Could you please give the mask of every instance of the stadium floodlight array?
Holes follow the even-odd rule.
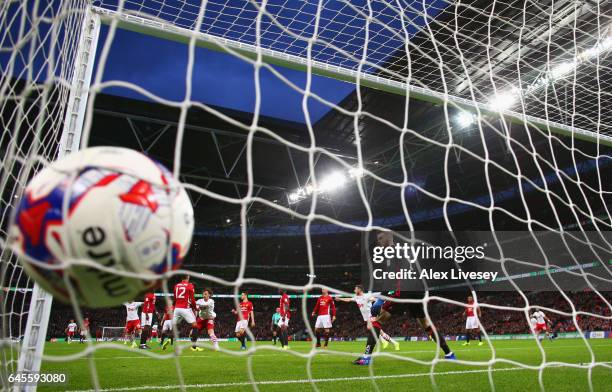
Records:
[[[322,177],[320,181],[316,184],[310,183],[306,184],[303,188],[299,188],[287,195],[289,204],[293,204],[305,199],[315,193],[320,194],[321,196],[341,190],[349,180],[352,181],[358,180],[365,175],[365,170],[362,168],[356,167],[352,167],[345,173],[341,171],[333,171]]]
[[[598,162],[611,158],[575,148],[574,139],[587,140],[598,146],[611,146],[612,71],[609,60],[611,20],[598,2],[563,2],[560,8],[549,2],[502,0],[480,9],[468,3],[447,1],[411,2],[400,0],[377,0],[324,2],[316,1],[77,0],[43,1],[16,0],[0,2],[0,106],[2,133],[0,140],[0,210],[2,333],[1,380],[6,390],[6,374],[18,370],[38,371],[42,359],[62,362],[62,356],[45,356],[43,351],[52,298],[30,282],[6,244],[8,220],[27,180],[47,162],[87,145],[96,93],[114,83],[101,81],[116,30],[123,29],[184,43],[189,50],[189,67],[184,76],[187,85],[191,83],[195,47],[203,47],[227,53],[252,66],[256,76],[265,68],[294,91],[357,119],[363,113],[360,96],[363,86],[405,96],[406,107],[410,99],[424,100],[444,105],[449,143],[443,145],[406,127],[391,126],[400,135],[413,135],[425,142],[469,153],[487,167],[497,165],[484,153],[466,152],[453,138],[449,108],[471,113],[458,120],[460,127],[470,126],[482,135],[484,125],[534,156],[534,162],[562,173],[555,160],[540,155],[533,146],[516,141],[507,130],[509,121],[521,125],[530,132],[546,136],[551,146]],[[365,225],[356,225],[316,214],[317,197],[337,186],[311,175],[312,183],[288,196],[293,203],[312,195],[311,211],[307,215],[254,195],[252,175],[248,177],[248,195],[235,199],[186,183],[191,191],[241,206],[241,235],[247,236],[246,213],[255,200],[309,225],[315,218],[356,232],[388,228],[376,227],[360,179],[369,175],[403,193],[408,186],[420,187],[407,177],[406,164],[402,162],[403,179],[394,182],[372,174],[360,154],[359,133],[355,126],[358,163],[356,167],[319,146],[299,146],[259,124],[243,124],[188,96],[179,101],[163,100],[140,86],[122,81],[113,82],[158,103],[180,109],[183,114],[193,105],[252,134],[258,131],[310,156],[321,152],[342,165],[347,174],[334,173],[332,180],[348,181],[351,172],[369,216]],[[304,88],[294,85],[272,66],[283,66],[356,84],[358,108],[351,112],[318,96],[307,82]],[[580,229],[585,218],[599,231],[612,229],[609,208],[602,217],[581,209],[558,190],[550,190],[545,182],[533,185],[538,193],[564,201],[573,213]],[[566,176],[559,179],[577,186],[581,192],[603,202],[611,196],[602,184],[604,174],[597,165],[598,189]],[[488,211],[503,210],[492,197],[486,207],[446,195],[424,194],[434,200]],[[181,172],[181,148],[185,116],[181,116],[177,132],[174,174]],[[309,283],[303,287],[285,287],[296,292],[316,288],[313,255],[309,252]],[[237,290],[244,283],[247,254],[242,252],[240,274],[230,286]],[[592,369],[611,365],[593,359],[582,365],[555,363],[588,369],[590,386]],[[573,319],[578,332],[577,316],[604,317],[572,308],[572,312],[557,312]],[[515,366],[538,370],[540,387],[544,389],[542,375],[548,364],[544,361],[537,366],[519,363]],[[87,362],[95,389],[102,387],[93,362]],[[92,344],[90,338],[83,356],[112,344]],[[525,220],[505,210],[506,216],[538,228],[530,217]],[[492,308],[525,312],[535,303],[523,308],[488,305]],[[98,42],[101,22],[109,26],[105,40]],[[509,174],[519,182],[526,181],[517,162],[518,172]],[[253,118],[257,119],[261,108],[258,89]],[[277,281],[258,281],[265,286],[282,287]],[[518,18],[507,18],[504,11],[514,9]],[[250,379],[255,380],[251,361],[247,362]],[[413,40],[417,35],[429,43],[422,46]],[[77,321],[83,322],[79,307],[74,305]],[[492,371],[493,363],[488,361],[478,364]],[[438,359],[431,360],[431,381]],[[406,210],[405,223],[411,226],[411,216]],[[450,81],[463,80],[450,91]],[[436,296],[435,300],[457,304],[446,298]],[[98,45],[102,48],[99,59],[94,59]],[[208,279],[208,275],[193,274],[195,278]],[[559,135],[570,136],[571,143],[561,139]],[[490,387],[495,388],[493,377],[489,374]],[[531,208],[523,201],[528,216]],[[309,245],[311,233],[305,230]],[[493,362],[502,357],[495,353]]]

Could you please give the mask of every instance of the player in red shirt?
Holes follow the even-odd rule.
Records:
[[[324,288],[322,291],[322,295],[318,298],[314,309],[312,313],[312,317],[317,316],[315,327],[315,333],[317,340],[316,346],[317,348],[321,347],[321,332],[323,331],[324,338],[325,340],[323,348],[327,348],[329,340],[330,329],[332,328],[332,324],[336,318],[336,310],[333,298],[329,295],[328,290]]]
[[[463,343],[463,346],[469,345],[470,339],[472,333],[477,335],[479,342],[479,346],[483,345],[482,339],[479,327],[479,319],[481,315],[480,307],[475,307],[473,296],[469,295],[467,299],[467,305],[465,309],[464,313],[466,317],[466,342]]]
[[[189,282],[190,278],[190,275],[185,275],[182,281],[174,286],[174,297],[175,301],[174,305],[173,326],[178,325],[182,320],[191,325],[192,329],[191,333],[192,351],[203,351],[203,349],[197,346],[197,341],[199,333],[195,314],[197,313],[196,304],[194,293],[194,286]]]
[[[277,325],[280,327],[280,340],[282,349],[287,350],[289,349],[288,340],[288,327],[290,316],[290,301],[289,297],[284,289],[280,289],[279,291],[281,295],[280,302],[279,300],[280,315],[281,317]]]
[[[168,342],[173,345],[173,338],[174,338],[172,330],[173,330],[172,322],[174,310],[173,306],[167,306],[163,315],[163,317],[159,317],[162,319],[162,326],[161,339],[160,344],[163,350],[167,349]],[[166,340],[167,337],[170,340]]]
[[[154,293],[146,293],[145,295],[141,313],[141,327],[142,329],[140,341],[140,349],[149,349],[151,348],[145,344],[151,335],[153,316],[154,311],[155,313],[155,306],[156,298]]]
[[[241,343],[241,350],[246,350],[246,340],[247,336],[246,332],[250,322],[250,326],[252,329],[255,325],[253,306],[252,302],[248,300],[248,294],[244,291],[241,295],[241,301],[238,309],[232,309],[232,313],[237,316],[237,321],[235,329],[236,337]]]

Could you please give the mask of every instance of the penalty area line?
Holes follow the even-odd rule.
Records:
[[[450,371],[429,373],[415,373],[391,375],[367,376],[360,376],[348,377],[309,379],[279,380],[257,381],[253,383],[249,382],[214,383],[210,384],[186,384],[181,387],[188,389],[221,388],[227,387],[250,386],[254,384],[259,385],[303,384],[312,382],[317,383],[353,381],[363,381],[389,379],[411,378],[435,376],[456,375],[466,374],[510,371],[533,370],[522,367],[509,367],[511,368]],[[150,390],[164,390],[180,388],[181,386],[177,384],[171,385],[153,385],[132,387],[104,388],[97,391],[102,392],[112,392]],[[69,392],[95,392],[91,389],[89,390],[69,390]]]

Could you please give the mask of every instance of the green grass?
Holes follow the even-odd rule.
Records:
[[[209,351],[195,353],[185,349],[177,358],[171,353],[161,351],[154,341],[148,354],[165,355],[164,359],[151,358],[140,351],[108,348],[98,343],[91,358],[86,356],[71,360],[43,362],[43,372],[66,372],[69,378],[68,385],[39,387],[39,391],[93,389],[90,367],[94,363],[101,388],[111,390],[179,390],[180,378],[177,368],[181,369],[183,383],[191,390],[201,390],[207,387],[211,390],[234,391],[253,390],[249,378],[249,361],[252,367],[252,373],[261,391],[293,391],[312,390],[312,386],[308,381],[308,359],[294,354],[307,354],[312,348],[307,342],[292,343],[290,352],[274,351],[270,342],[257,342],[257,350],[250,355],[239,351],[237,342],[221,342],[222,349],[230,350],[235,354]],[[493,352],[487,345],[463,347],[454,341],[449,344],[461,360],[480,362],[482,366],[442,361],[433,367],[391,357],[386,354],[398,355],[403,358],[430,362],[435,357],[435,345],[430,342],[403,342],[399,352],[387,350],[383,356],[376,357],[372,368],[351,365],[351,360],[363,350],[364,342],[331,342],[329,351],[317,351],[310,364],[312,376],[319,391],[336,391],[375,390],[375,383],[381,391],[435,391],[430,375],[433,371],[435,382],[440,391],[474,391],[490,390],[489,374],[497,391],[539,391],[538,370],[527,370],[511,363],[498,362],[492,365],[490,373],[485,363],[493,358]],[[555,366],[546,368],[541,374],[545,389],[557,392],[588,390],[589,370]],[[495,357],[537,367],[543,361],[542,354],[533,340],[494,341]],[[551,342],[543,342],[547,362],[565,362],[575,364],[590,363],[591,357],[584,341],[577,339],[564,339]],[[612,370],[601,365],[592,369],[591,379],[595,391],[612,391]],[[59,343],[47,343],[46,354],[61,358],[65,356],[82,354],[87,345]],[[596,362],[612,362],[612,340],[589,340]]]

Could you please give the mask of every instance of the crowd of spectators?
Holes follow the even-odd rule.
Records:
[[[577,330],[576,323],[584,331],[612,331],[611,310],[597,293],[587,292],[565,293],[572,304],[557,292],[525,293],[530,306],[538,306],[569,314],[560,314],[543,309],[552,322],[555,332],[572,332]],[[525,298],[517,292],[479,293],[478,300],[481,305],[481,322],[487,333],[491,335],[528,333],[530,331],[527,319]],[[464,306],[444,301],[431,300],[426,304],[429,315],[440,332],[449,335],[461,335],[464,331],[465,319]],[[365,324],[355,303],[344,303],[336,301],[337,317],[332,333],[335,339],[351,340],[366,334]],[[92,335],[100,337],[103,327],[122,327],[125,322],[125,308],[120,307],[105,309],[83,309],[83,316],[89,318]],[[271,318],[278,304],[278,299],[262,298],[253,298],[256,326],[251,331],[258,340],[268,340],[272,338]],[[235,304],[232,298],[217,298],[215,328],[217,336],[221,338],[233,337],[236,317],[231,311]],[[423,336],[424,332],[410,314],[394,315],[392,320],[384,325],[384,330],[389,334],[395,336]],[[48,338],[61,338],[70,319],[76,319],[70,307],[54,304],[48,331]],[[293,299],[290,331],[292,338],[300,340],[309,338],[301,308],[301,299]],[[440,297],[464,303],[466,296],[461,293],[446,293]],[[572,305],[576,312],[588,312],[601,317],[576,314],[575,320],[572,316]],[[307,299],[307,308],[309,313],[313,310],[315,299]],[[158,299],[158,311],[162,311],[165,301],[163,297]],[[180,332],[181,336],[187,336],[189,328],[184,325]],[[603,293],[607,301],[612,302],[612,298],[607,293]],[[307,321],[314,327],[314,320],[309,317]]]

